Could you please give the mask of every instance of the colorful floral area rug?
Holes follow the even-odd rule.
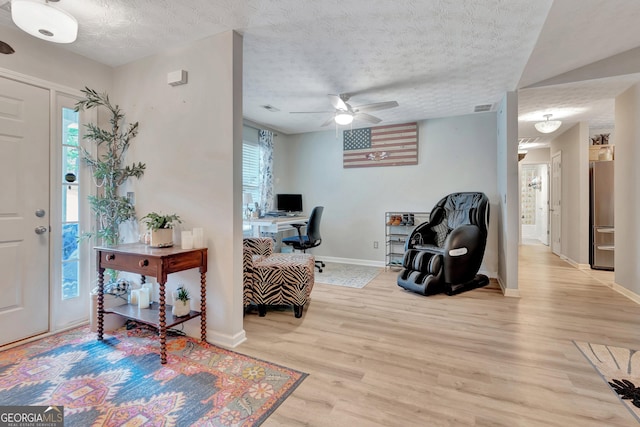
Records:
[[[638,421],[640,422],[640,351],[618,347],[574,341],[574,343],[592,365],[608,384]]]
[[[156,332],[145,328],[122,329],[106,335],[102,342],[96,341],[96,334],[83,327],[0,352],[0,405],[63,405],[65,426],[258,426],[294,391],[307,374],[230,351],[186,337],[167,337],[168,360],[166,365],[160,364],[159,341]]]

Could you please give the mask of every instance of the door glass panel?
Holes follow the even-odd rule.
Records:
[[[62,265],[62,298],[65,299],[75,298],[79,296],[79,287],[78,283],[79,271],[79,261],[71,261],[69,262],[64,262]]]
[[[79,189],[77,185],[63,185],[63,192],[62,196],[63,200],[62,208],[63,228],[65,223],[78,221],[79,208],[78,203],[78,191]]]
[[[63,163],[62,167],[63,177],[64,182],[73,182],[70,177],[66,175],[72,172],[77,179],[78,174],[79,164],[79,152],[77,148],[69,147],[65,146],[63,149]]]
[[[78,253],[78,223],[73,223],[69,224],[64,224],[62,230],[62,261],[76,260],[79,258]]]
[[[78,241],[79,219],[79,163],[78,130],[79,113],[69,108],[62,108],[62,133],[61,137],[62,147],[61,172],[62,206],[62,222],[61,226],[62,234],[61,266],[62,273],[61,277],[62,295],[63,300],[79,297],[80,290],[78,280],[80,255]]]

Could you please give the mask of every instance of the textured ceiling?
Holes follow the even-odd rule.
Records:
[[[244,117],[287,133],[317,131],[330,114],[289,114],[293,111],[331,111],[326,94],[350,93],[352,105],[395,100],[400,107],[373,113],[387,123],[391,123],[472,113],[475,105],[498,103],[505,92],[536,83],[640,45],[640,1],[636,0],[394,0],[193,0],[183,1],[149,0],[61,0],[57,5],[75,16],[80,24],[78,41],[64,48],[106,64],[116,66],[204,37],[233,29],[244,35]],[[563,116],[564,129],[579,120],[589,121],[595,127],[613,126],[613,98],[640,78],[632,75],[524,90],[520,92],[520,136],[542,136],[532,129],[532,121],[548,112],[559,118],[569,110],[581,113]],[[0,25],[13,26],[9,14],[0,9]],[[264,110],[263,105],[271,105],[280,111]]]

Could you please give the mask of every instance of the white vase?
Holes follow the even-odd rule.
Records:
[[[188,315],[190,312],[190,300],[184,301],[174,299],[174,303],[172,307],[172,314],[176,317],[180,317]]]
[[[173,229],[168,229],[164,229],[152,230],[151,234],[150,243],[150,247],[169,247],[173,246]]]

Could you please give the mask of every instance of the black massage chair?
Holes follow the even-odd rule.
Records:
[[[403,263],[403,268],[398,277],[397,282],[400,287],[425,295],[431,295],[444,292],[450,295],[487,285],[489,281],[488,277],[477,273],[481,265],[486,245],[489,216],[489,201],[485,194],[478,192],[460,192],[450,194],[440,200],[430,212],[429,221],[418,225],[407,240]]]

